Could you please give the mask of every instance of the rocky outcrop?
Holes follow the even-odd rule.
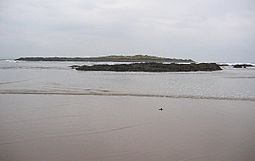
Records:
[[[81,66],[72,66],[74,69],[82,71],[107,71],[126,72],[181,72],[200,71],[210,71],[223,70],[215,63],[201,63],[197,64],[193,63],[189,64],[177,64],[173,63],[169,64],[157,63],[134,63],[132,64],[125,64],[105,65],[107,64],[101,65],[97,65],[89,66],[85,65]]]
[[[242,68],[253,67],[253,65],[249,64],[235,64],[237,65],[233,65],[233,68]]]

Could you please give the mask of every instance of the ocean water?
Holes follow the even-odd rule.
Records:
[[[72,70],[69,65],[84,64],[84,62],[16,62],[12,60],[1,60],[0,65],[0,161],[254,161],[255,153],[255,68],[240,69],[226,68],[222,71],[206,72],[171,73],[117,72],[88,72]],[[161,107],[164,111],[158,111]]]
[[[93,72],[77,71],[70,68],[71,65],[83,65],[81,64],[91,65],[95,63],[73,62],[29,62],[6,60],[2,60],[0,63],[0,93],[5,94],[41,94],[90,95],[132,95],[139,96],[162,97],[212,99],[248,100],[255,101],[255,68],[239,69],[234,69],[226,66],[222,71],[207,72],[174,72],[166,73],[124,72]]]

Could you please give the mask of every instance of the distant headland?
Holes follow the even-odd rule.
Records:
[[[159,62],[182,63],[194,63],[194,61],[190,59],[183,59],[169,58],[153,56],[145,55],[124,56],[121,55],[113,55],[109,56],[91,57],[21,57],[15,60],[24,61],[75,61],[94,62],[157,62],[161,63]]]

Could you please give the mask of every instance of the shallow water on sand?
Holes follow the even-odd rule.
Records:
[[[212,72],[168,73],[96,72],[84,72],[72,70],[68,66],[75,64],[85,64],[74,62],[26,62],[0,61],[0,161],[7,161],[121,161],[146,161],[151,160],[170,161],[213,161],[217,160],[232,161],[253,161],[255,157],[255,72],[254,68],[246,69],[235,69],[227,68],[222,71]],[[158,111],[161,107],[164,111]]]

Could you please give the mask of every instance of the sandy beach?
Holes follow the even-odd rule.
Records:
[[[253,161],[255,157],[255,101],[247,101],[173,98],[159,98],[124,96],[84,96],[38,95],[10,95],[0,95],[0,159],[4,161],[85,161],[93,160],[94,161],[146,161],[150,160],[171,161],[212,161],[219,160],[230,161],[237,160]],[[163,112],[157,109],[163,107]]]

